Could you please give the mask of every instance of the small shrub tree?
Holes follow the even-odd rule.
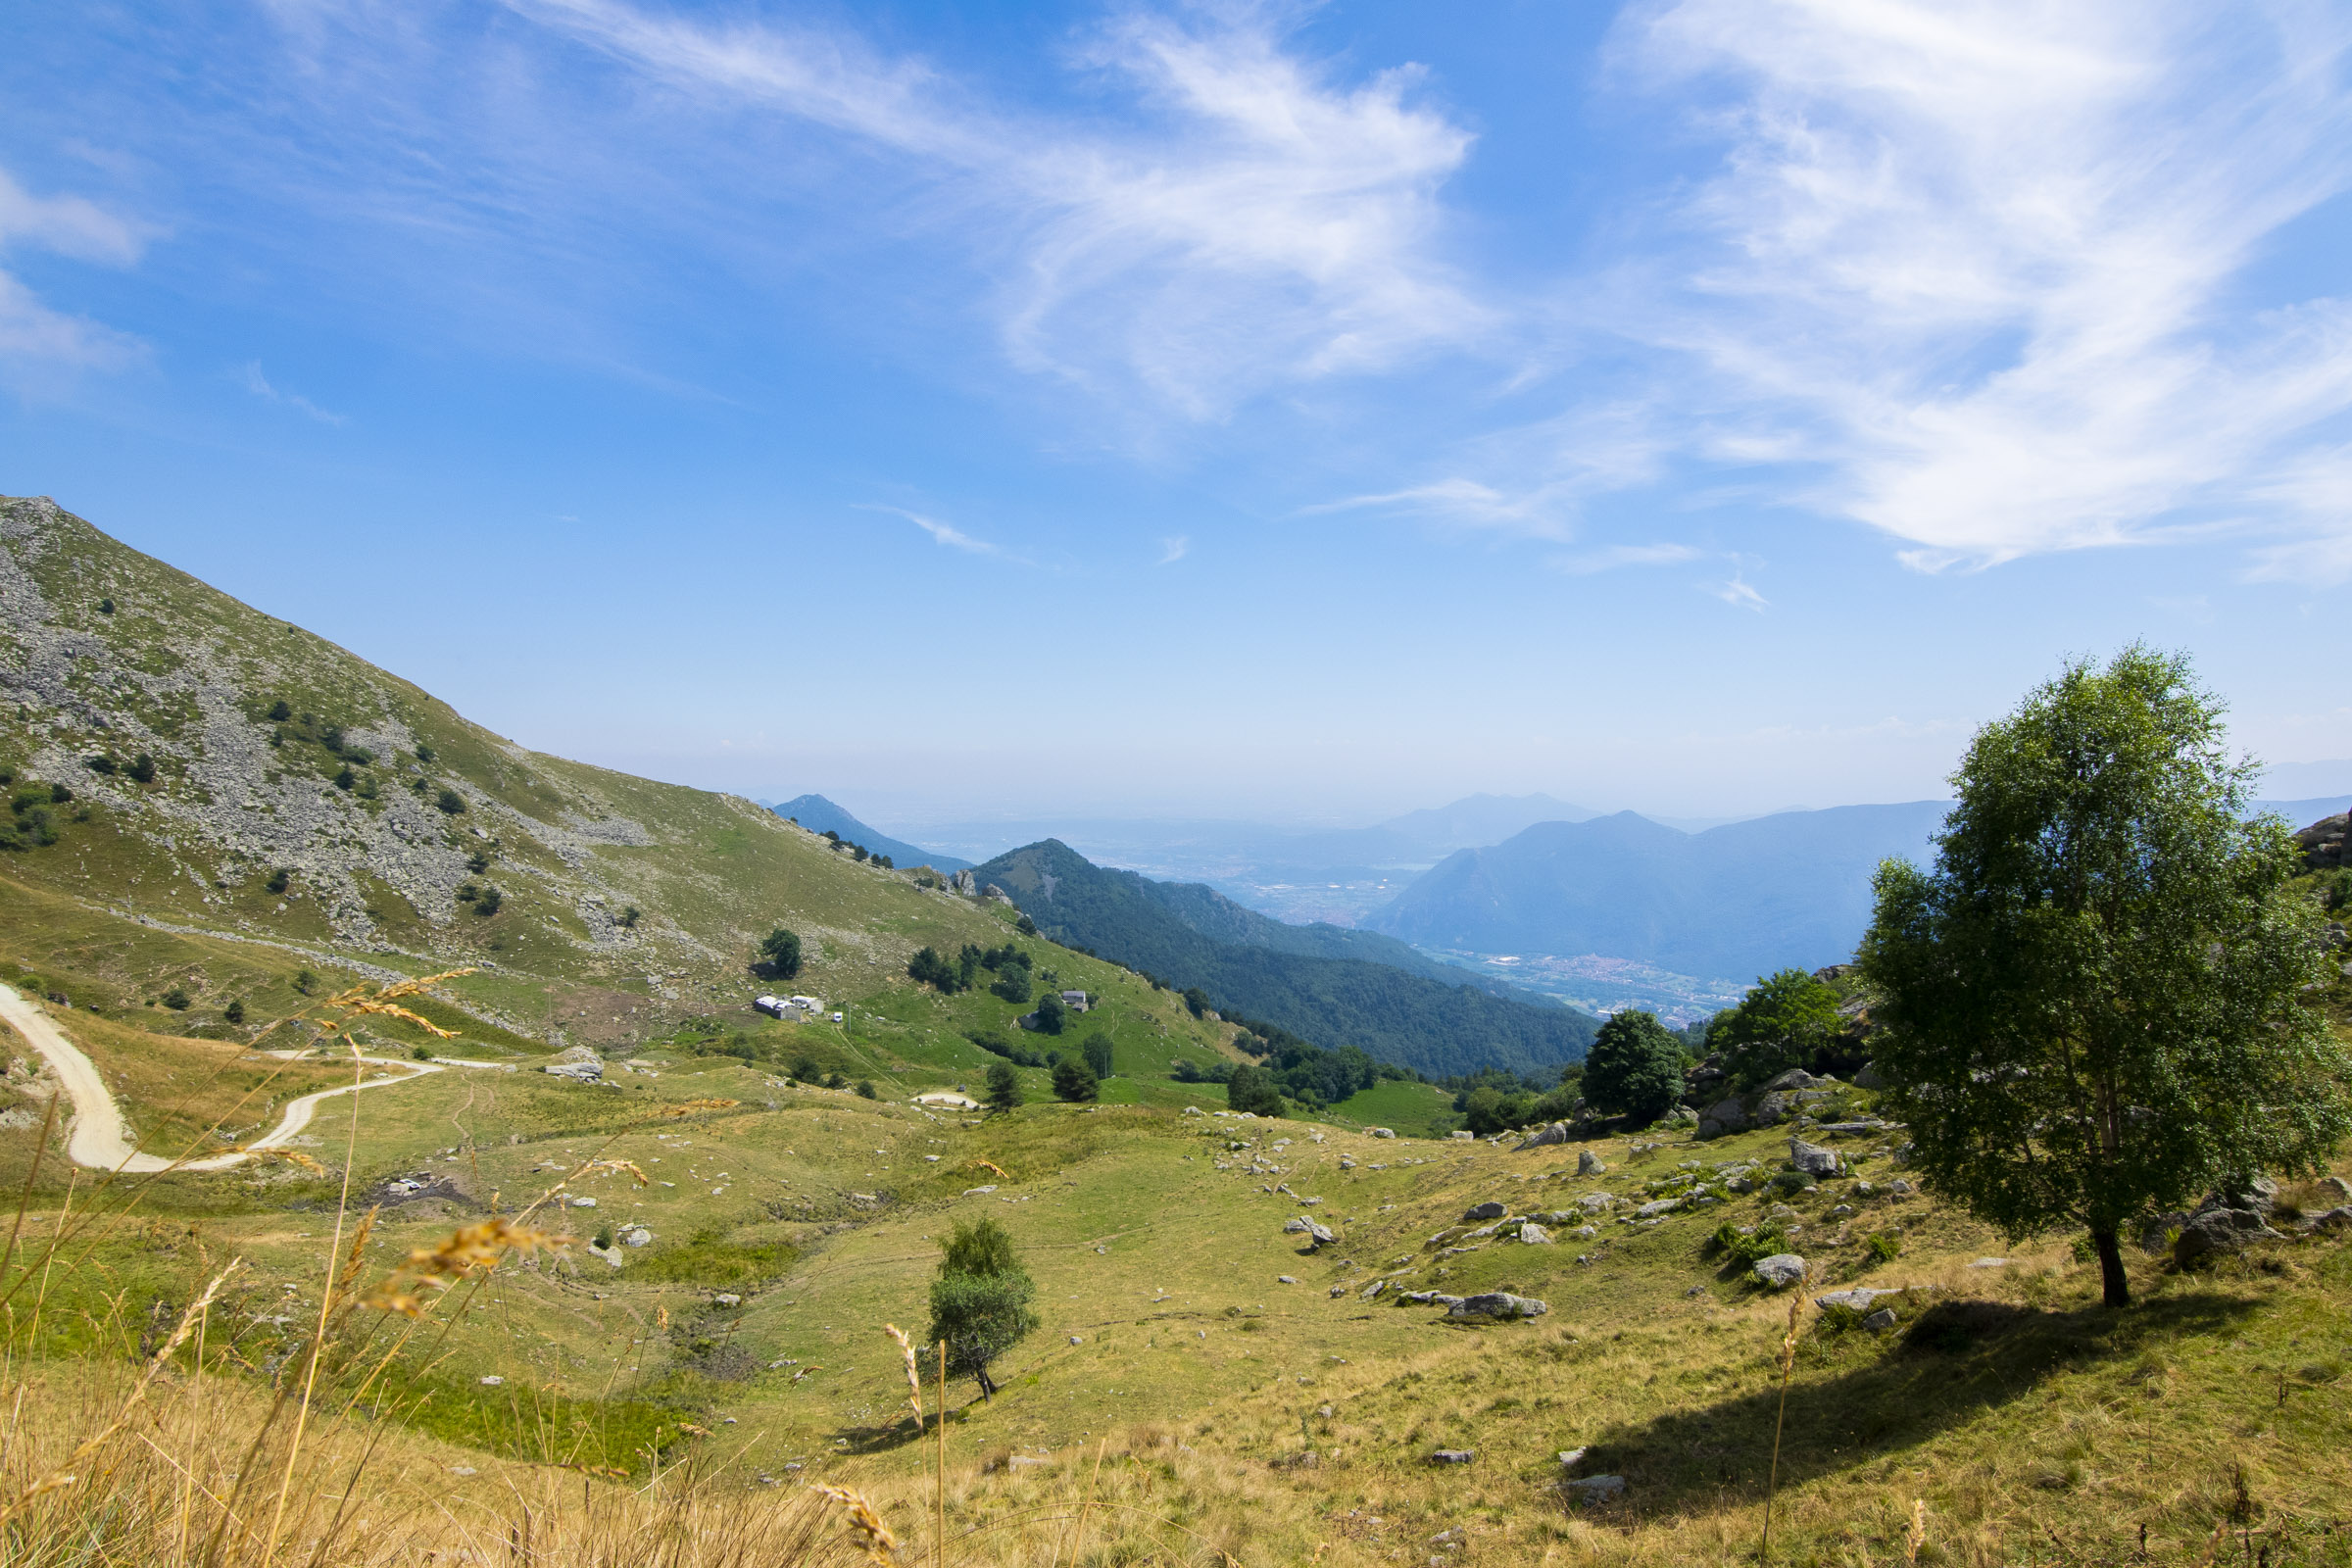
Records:
[[[477,915],[487,917],[496,914],[503,904],[503,891],[493,885],[484,885],[473,902],[473,908]]]
[[[1076,1058],[1067,1058],[1054,1065],[1052,1076],[1053,1086],[1057,1099],[1071,1102],[1093,1102],[1099,1098],[1099,1083],[1094,1073],[1083,1061]]]
[[[1066,1020],[1066,1010],[1058,996],[1048,992],[1039,1002],[1034,1013],[1035,1025],[1038,1031],[1050,1035],[1057,1036],[1062,1033]]]
[[[1683,1056],[1678,1042],[1650,1011],[1631,1010],[1618,1013],[1601,1026],[1586,1057],[1581,1087],[1589,1102],[1605,1112],[1623,1114],[1638,1125],[1645,1125],[1667,1111],[1684,1089]]]
[[[1029,1001],[1032,993],[1029,970],[1016,965],[1007,964],[1001,969],[999,977],[990,988],[993,993],[1005,1002],[1015,1004],[1023,1004]]]
[[[1081,1053],[1090,1068],[1100,1078],[1107,1078],[1113,1075],[1113,1042],[1107,1034],[1097,1030],[1089,1034],[1082,1043]]]
[[[444,787],[439,790],[435,800],[436,807],[447,815],[463,814],[466,809],[466,805],[462,796],[453,788]]]
[[[991,1063],[986,1076],[987,1102],[993,1109],[1003,1112],[1016,1108],[1023,1103],[1023,1096],[1018,1076],[1011,1064],[1004,1060]]]
[[[136,754],[124,771],[133,781],[143,784],[152,783],[157,775],[157,766],[151,755],[143,752]]]
[[[1227,1086],[1229,1105],[1233,1110],[1279,1118],[1285,1114],[1285,1105],[1280,1088],[1269,1069],[1253,1064],[1235,1065]]]
[[[1030,1306],[1036,1288],[1021,1264],[1010,1236],[990,1217],[968,1226],[957,1222],[943,1245],[943,1257],[931,1290],[930,1341],[947,1345],[951,1371],[975,1378],[985,1398],[992,1398],[997,1386],[989,1369],[1008,1349],[1035,1329],[1039,1320]]]
[[[803,960],[801,942],[797,934],[778,926],[760,941],[760,948],[762,965],[766,973],[775,978],[788,979],[798,976]]]

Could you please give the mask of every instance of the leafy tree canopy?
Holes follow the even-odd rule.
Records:
[[[1067,1058],[1056,1063],[1053,1069],[1052,1082],[1056,1097],[1065,1102],[1079,1102],[1096,1101],[1099,1097],[1099,1083],[1095,1074],[1085,1062],[1076,1058]]]
[[[2101,667],[2077,662],[1971,742],[1933,870],[1890,859],[1877,874],[1875,918],[1860,955],[1865,977],[1882,995],[1877,1057],[1893,1112],[1908,1123],[1924,1182],[2015,1238],[2068,1222],[2089,1230],[2111,1306],[2130,1299],[2117,1237],[2139,1214],[2175,1207],[2234,1175],[2314,1170],[2352,1126],[2346,1093],[2352,1062],[2301,992],[2321,975],[2320,910],[2291,885],[2300,861],[2284,823],[2243,815],[2257,764],[2228,758],[2219,702],[2195,686],[2187,660],[2133,645]]]
[[[1262,1066],[1245,1064],[1235,1067],[1228,1083],[1228,1104],[1233,1110],[1279,1118],[1285,1111],[1283,1096],[1272,1074]]]
[[[1727,1068],[1738,1088],[1751,1089],[1790,1068],[1808,1063],[1840,1029],[1838,992],[1803,969],[1788,968],[1760,978],[1737,1006],[1714,1015],[1705,1032],[1706,1050],[1726,1053]]]
[[[778,978],[790,979],[798,975],[803,963],[802,945],[797,934],[778,926],[760,941],[760,951],[770,974]]]
[[[1037,1326],[1039,1320],[1030,1306],[1036,1289],[1019,1260],[1011,1239],[993,1219],[984,1218],[972,1225],[956,1224],[943,1245],[943,1258],[931,1290],[930,1341],[947,1343],[951,1371],[977,1379],[984,1396],[992,1397],[997,1386],[990,1374],[991,1364]]]
[[[1682,1051],[1677,1041],[1650,1011],[1629,1010],[1617,1014],[1601,1026],[1584,1063],[1581,1089],[1591,1103],[1605,1112],[1623,1114],[1641,1125],[1654,1120],[1673,1104],[1684,1087]]]
[[[1008,1111],[1023,1103],[1023,1095],[1017,1074],[1010,1063],[1004,1061],[991,1063],[986,1076],[988,1102],[996,1110]]]

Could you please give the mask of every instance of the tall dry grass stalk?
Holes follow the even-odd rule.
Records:
[[[1772,1455],[1759,1553],[1759,1563],[1768,1566],[1773,1506],[1777,1494],[1777,1478],[1788,1396],[1797,1344],[1801,1336],[1800,1319],[1808,1279],[1801,1276],[1794,1286],[1788,1309],[1787,1325],[1777,1356],[1780,1373],[1780,1388]]]

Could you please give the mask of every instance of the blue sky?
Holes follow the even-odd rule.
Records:
[[[0,28],[0,491],[49,494],[123,539],[360,652],[526,745],[764,798],[819,789],[888,825],[1005,811],[1363,819],[1483,789],[1693,815],[1935,795],[1969,733],[2068,657],[2141,638],[2193,652],[2249,748],[2280,763],[2352,757],[2342,608],[2352,550],[2352,15],[2339,5],[1682,0],[1637,5],[996,6],[149,1],[8,11]]]

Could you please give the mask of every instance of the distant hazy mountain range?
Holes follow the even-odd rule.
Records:
[[[773,804],[771,808],[778,815],[798,821],[803,826],[820,834],[829,830],[874,854],[890,856],[896,865],[908,867],[927,864],[939,870],[952,871],[967,868],[971,861],[937,853],[876,831],[822,795],[805,794],[788,801]]]
[[[1578,823],[1541,823],[1499,845],[1452,854],[1365,922],[1369,927],[1422,946],[1490,953],[1598,954],[1642,959],[1689,975],[1740,978],[1789,964],[1811,967],[1846,958],[1869,919],[1871,870],[1889,855],[1922,859],[1948,808],[1942,801],[1783,813],[1690,834],[1628,812]]]
[[[1206,887],[1156,882],[1133,872],[1099,867],[1059,841],[1047,840],[999,857],[975,868],[978,879],[1004,887],[1048,937],[1087,949],[1183,988],[1199,986],[1218,1004],[1287,1029],[1323,1047],[1355,1046],[1378,1057],[1437,1075],[1462,1073],[1490,1063],[1536,1072],[1583,1057],[1597,1021],[1544,998],[1438,962],[1388,937],[1324,925],[1290,926],[1241,906]]]

